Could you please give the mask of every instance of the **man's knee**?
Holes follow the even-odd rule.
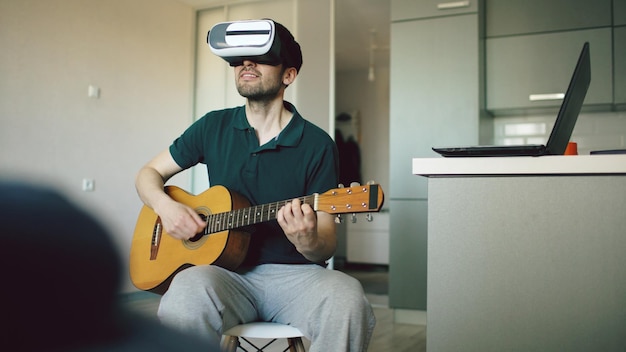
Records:
[[[161,300],[158,313],[160,317],[189,314],[197,310],[199,300],[204,301],[207,299],[207,287],[219,287],[219,285],[212,284],[219,276],[214,267],[208,266],[193,266],[179,272],[173,279],[168,290],[163,296]]]

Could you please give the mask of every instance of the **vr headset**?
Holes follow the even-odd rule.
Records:
[[[283,64],[295,67],[298,71],[302,63],[300,48],[286,28],[268,19],[258,20],[224,22],[214,25],[207,35],[207,42],[212,52],[226,61],[232,66],[242,65],[244,60],[250,60],[260,64],[277,65]]]

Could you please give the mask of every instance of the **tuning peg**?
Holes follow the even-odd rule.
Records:
[[[366,219],[368,222],[372,222],[373,220],[373,215],[371,213],[367,213],[366,215]]]
[[[350,187],[353,187],[360,186],[360,183],[358,182],[351,182]]]
[[[370,185],[376,184],[375,181],[371,180],[370,181],[366,181],[368,182],[365,184]]]
[[[338,214],[335,218],[334,220],[336,224],[340,224],[343,223],[343,218],[342,220],[341,214]]]
[[[338,188],[344,188],[345,187],[341,182],[339,185],[338,183]]]
[[[351,216],[351,221],[352,223],[356,223],[357,222],[357,218],[356,213],[352,213]]]

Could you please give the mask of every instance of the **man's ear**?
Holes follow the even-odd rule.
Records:
[[[297,70],[293,67],[289,67],[284,71],[283,76],[283,81],[282,81],[285,86],[288,86],[294,82],[298,74]]]

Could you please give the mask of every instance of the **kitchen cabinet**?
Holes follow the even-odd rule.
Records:
[[[509,0],[505,1],[487,0],[485,4],[486,48],[486,108],[495,116],[503,115],[552,112],[560,107],[562,99],[544,100],[557,93],[565,93],[579,50],[585,41],[590,42],[592,73],[591,84],[584,103],[583,110],[608,110],[624,107],[623,44],[623,32],[620,27],[626,24],[626,0]]]
[[[626,218],[623,211],[626,206],[626,155],[580,155],[574,156],[513,157],[505,158],[435,158],[414,160],[414,174],[428,176],[429,188],[428,211],[428,320],[427,337],[428,351],[461,351],[465,352],[510,351],[615,351],[623,352],[626,345],[626,299],[626,255]]]
[[[427,200],[407,200],[390,200],[390,207],[392,214],[392,221],[390,225],[390,252],[389,281],[389,304],[391,308],[422,310],[426,310],[427,300],[427,231],[428,206]]]
[[[626,0],[613,0],[613,30],[614,70],[614,103],[617,109],[623,110],[626,109]]]
[[[423,17],[427,12],[410,12],[407,8],[409,3],[417,7],[434,1],[405,1],[393,0],[391,4],[395,19],[402,19],[391,23],[390,82],[390,189],[387,193],[390,209],[389,305],[393,308],[426,310],[427,192],[427,181],[412,176],[411,161],[414,157],[435,157],[432,147],[437,145],[454,144],[477,144],[479,139],[479,129],[483,97],[482,92],[483,59],[481,41],[480,10],[453,16]],[[480,3],[472,1],[473,6],[479,7]],[[406,13],[405,17],[397,17],[402,13]],[[409,19],[409,14],[416,18]]]
[[[467,0],[465,1],[428,0],[422,0],[418,1],[412,0],[393,0],[391,7],[391,21],[412,20],[423,18],[436,17],[450,15],[456,15],[466,13],[476,13],[478,9],[478,1]]]
[[[546,95],[557,93],[565,93],[584,41],[590,43],[592,80],[584,104],[588,106],[595,105],[611,105],[613,101],[612,81],[613,77],[611,27],[594,29],[505,37],[487,38],[486,43],[486,73],[487,109],[496,115],[505,112],[516,112],[539,108],[559,108],[563,99],[545,100]]]
[[[614,27],[614,67],[615,73],[614,102],[617,108],[622,109],[626,109],[626,26]],[[626,11],[626,5],[623,10]]]
[[[626,0],[613,0],[613,25],[616,26],[621,26],[626,25]]]
[[[389,221],[390,217],[388,212],[379,212],[372,215],[373,219],[371,222],[366,220],[365,217],[358,217],[356,222],[346,221],[347,233],[347,243],[346,258],[348,263],[361,263],[383,265],[389,265]],[[343,216],[349,219],[350,216]]]
[[[486,12],[486,36],[491,37],[515,35],[568,30],[593,28],[611,26],[611,0],[505,0],[489,0],[485,2]]]
[[[411,174],[410,160],[414,157],[436,156],[430,148],[436,145],[453,144],[475,144],[478,140],[480,92],[480,58],[478,32],[478,18],[476,14],[392,23],[391,43],[390,94],[390,166],[391,172],[389,197],[394,198],[427,198],[426,182],[418,182]]]

